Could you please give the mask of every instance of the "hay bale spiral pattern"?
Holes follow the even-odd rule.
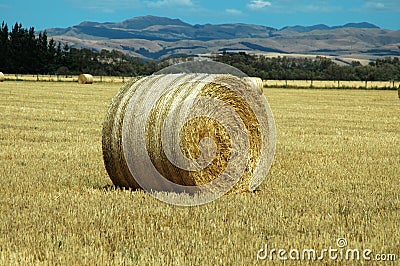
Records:
[[[103,128],[103,157],[108,174],[115,185],[132,188],[144,188],[145,190],[194,194],[203,192],[252,191],[265,179],[272,162],[275,150],[275,126],[272,113],[264,97],[244,80],[231,75],[213,74],[163,74],[133,79],[126,84],[114,98],[110,106]]]

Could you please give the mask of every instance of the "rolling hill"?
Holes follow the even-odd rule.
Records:
[[[99,51],[103,49],[113,49],[125,52],[137,57],[157,59],[167,56],[182,54],[193,55],[206,55],[211,53],[230,52],[241,52],[266,54],[271,53],[285,55],[322,55],[334,57],[344,57],[360,59],[368,59],[387,56],[400,56],[400,31],[385,30],[367,22],[357,23],[351,23],[341,26],[330,27],[324,24],[309,26],[292,26],[279,29],[260,25],[242,24],[218,24],[192,25],[176,19],[152,16],[144,16],[130,19],[120,22],[108,22],[104,23],[92,22],[83,22],[78,25],[66,28],[55,28],[46,30],[49,36],[73,47],[82,48],[87,48]]]

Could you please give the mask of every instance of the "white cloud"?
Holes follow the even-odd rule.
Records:
[[[242,11],[235,9],[226,9],[225,11],[230,14],[234,15],[238,15],[242,14]]]
[[[264,8],[272,5],[271,2],[262,0],[251,0],[247,6],[250,9],[255,10]]]
[[[376,1],[372,0],[365,0],[364,2],[363,8],[369,11],[392,12],[390,13],[396,12],[400,12],[400,1],[396,0],[380,0]]]
[[[375,2],[369,1],[368,2],[367,1],[365,5],[368,9],[369,8],[384,9],[386,7],[384,3],[379,2]]]
[[[157,1],[151,1],[147,2],[149,7],[155,7],[159,8],[163,7],[182,6],[193,6],[193,2],[190,0],[159,0]]]

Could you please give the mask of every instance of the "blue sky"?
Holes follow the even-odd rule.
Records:
[[[152,15],[178,18],[186,22],[193,24],[245,23],[262,25],[280,28],[284,26],[326,24],[331,26],[336,25],[342,25],[349,22],[369,22],[387,29],[400,30],[400,0],[357,0],[353,1],[347,0],[300,0],[296,1],[284,0],[236,0],[226,1],[204,0],[76,0],[33,0],[0,0],[0,19],[11,25],[18,21],[26,28],[33,26],[38,30],[56,27],[66,27],[78,24],[83,21],[110,22],[116,22],[137,16]]]

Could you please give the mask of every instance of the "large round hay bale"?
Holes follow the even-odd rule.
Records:
[[[81,84],[92,84],[94,79],[93,80],[93,76],[89,74],[83,74],[79,75],[78,79],[78,83]]]
[[[1,71],[0,74],[0,82],[3,82],[5,79],[5,77],[3,73]]]
[[[263,86],[264,88],[263,80],[261,78],[257,77],[244,77],[243,79],[251,86],[257,90],[258,90],[261,95],[263,92]]]
[[[137,80],[138,79],[133,78],[125,84],[111,102],[106,118],[103,125],[102,138],[103,157],[107,171],[114,185],[129,188],[139,188],[139,186],[129,171],[122,148],[122,130],[124,115],[128,102],[132,96],[133,91],[130,89]]]
[[[266,177],[272,162],[275,150],[275,124],[267,100],[242,79],[231,75],[215,74],[162,74],[134,79],[125,84],[112,101],[103,126],[103,139],[102,143],[105,166],[112,181],[116,186],[131,188],[142,188],[149,192],[169,192],[193,194],[205,192],[220,193],[230,191],[254,191]]]

